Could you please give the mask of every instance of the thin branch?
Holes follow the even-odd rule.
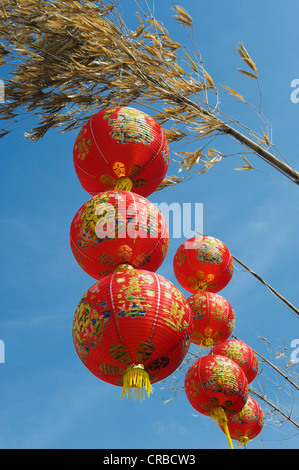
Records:
[[[291,417],[291,413],[288,415],[284,412],[268,398],[264,395],[261,394],[251,387],[249,387],[249,391],[257,396],[266,403],[270,406],[277,412],[279,413],[293,425],[297,428],[299,428],[299,424],[294,421]],[[273,364],[256,351],[254,350],[255,353],[277,372],[293,386],[298,390],[298,386],[294,383]],[[200,356],[196,354],[189,351],[187,356],[191,356],[198,359]],[[236,339],[239,339],[235,336],[232,336]]]
[[[253,348],[254,353],[259,357],[266,363],[271,367],[278,373],[294,387],[298,390],[299,390],[299,386],[295,383],[285,374],[271,362],[255,350]],[[238,340],[240,339],[235,336],[236,335],[232,335],[232,337]]]
[[[231,135],[237,140],[244,145],[251,149],[264,160],[298,185],[299,185],[299,173],[294,169],[278,158],[262,146],[256,143],[243,134],[242,134],[233,128],[225,124],[224,133],[227,129],[227,134]]]
[[[297,428],[299,429],[299,424],[294,421],[291,417],[284,412],[276,405],[266,397],[263,395],[262,395],[254,389],[250,387],[249,388],[250,392],[254,394],[264,401],[270,406],[277,412],[281,414],[284,418]]]
[[[288,308],[298,316],[299,316],[299,310],[286,299],[277,291],[265,281],[257,274],[237,258],[234,256],[231,257],[236,261],[261,282],[284,303],[286,304]]]

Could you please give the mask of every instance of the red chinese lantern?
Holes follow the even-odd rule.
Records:
[[[97,377],[108,383],[123,387],[122,398],[126,393],[130,399],[130,390],[133,389],[133,396],[142,397],[145,388],[148,395],[152,392],[150,385],[161,380],[173,373],[185,356],[189,347],[193,324],[191,312],[186,300],[180,291],[170,282],[158,274],[143,270],[130,269],[122,271],[117,271],[96,282],[83,296],[75,312],[73,323],[73,341],[79,357],[85,366]]]
[[[111,189],[122,189],[132,191],[145,197],[154,192],[163,180],[169,166],[169,147],[162,127],[152,118],[139,110],[128,107],[116,107],[109,109],[105,109],[95,114],[84,124],[75,141],[73,152],[73,159],[76,172],[80,182],[84,189],[92,195]]]
[[[176,251],[173,262],[173,268],[177,280],[183,288],[192,293],[200,291],[218,292],[224,288],[231,279],[233,272],[233,259],[227,247],[222,242],[215,238],[210,236],[194,237],[184,242]]]
[[[264,422],[264,415],[262,410],[260,406],[256,400],[249,396],[247,401],[241,412],[233,416],[228,418],[228,423],[227,423],[230,435],[232,439],[238,441],[238,445],[246,446],[249,441],[254,439],[259,435],[263,428]],[[223,431],[225,432],[223,426],[220,426]]]
[[[166,221],[155,205],[141,196],[127,191],[113,190],[104,192],[92,197],[79,209],[72,222],[70,232],[70,244],[75,258],[84,271],[96,280],[112,272],[117,265],[124,263],[129,264],[135,268],[140,268],[152,271],[156,271],[166,256],[169,244],[169,234]]]
[[[211,354],[222,355],[228,357],[236,362],[241,368],[244,372],[247,379],[248,383],[251,383],[255,378],[258,372],[258,362],[255,354],[253,350],[245,343],[239,340],[234,339],[230,339],[220,344],[215,345],[211,350]]]
[[[193,408],[204,415],[210,416],[220,424],[222,425],[225,430],[230,447],[233,448],[227,426],[227,420],[229,416],[232,416],[240,412],[246,403],[248,396],[248,383],[245,375],[241,368],[233,361],[225,356],[215,355],[208,355],[199,358],[194,362],[188,370],[185,379],[185,392],[188,399]]]
[[[232,307],[228,301],[218,294],[210,292],[198,292],[187,299],[193,315],[194,328],[191,341],[203,347],[211,347],[224,341],[232,334],[235,324],[235,315]]]

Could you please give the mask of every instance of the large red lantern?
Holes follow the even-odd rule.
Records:
[[[233,416],[229,417],[227,423],[231,439],[238,441],[238,444],[246,447],[247,443],[255,438],[259,435],[263,428],[264,422],[264,415],[262,410],[260,406],[256,400],[249,396],[247,401],[241,412]],[[223,431],[225,432],[223,426],[220,426]]]
[[[117,271],[96,282],[83,296],[75,312],[73,323],[73,339],[76,351],[84,365],[97,377],[111,384],[123,387],[122,397],[126,394],[130,397],[130,389],[138,397],[139,392],[144,393],[144,387],[149,395],[151,391],[151,384],[160,381],[175,371],[184,358],[189,347],[193,324],[191,312],[186,300],[180,291],[170,282],[158,274],[143,270],[130,269],[123,271]]]
[[[215,355],[208,355],[199,358],[191,365],[187,372],[185,379],[185,393],[190,403],[194,409],[203,414],[209,416],[218,421],[218,425],[222,424],[226,432],[230,448],[232,445],[227,426],[227,420],[229,416],[232,416],[240,412],[246,403],[248,396],[248,383],[244,373],[240,367],[233,361],[225,356]]]
[[[249,383],[251,383],[255,378],[258,372],[258,361],[254,352],[247,344],[239,340],[234,339],[230,339],[220,344],[214,346],[211,351],[211,354],[222,355],[228,357],[236,362],[241,368],[244,372]]]
[[[112,272],[117,265],[125,263],[135,268],[145,269],[151,271],[156,271],[162,263],[167,253],[169,242],[169,234],[166,221],[154,204],[137,194],[126,191],[110,190],[92,197],[79,209],[72,222],[70,232],[70,244],[75,258],[84,271],[97,280]]]
[[[180,285],[189,292],[194,293],[201,291],[217,292],[223,289],[231,279],[233,272],[233,259],[227,247],[222,242],[215,238],[210,236],[198,236],[185,241],[176,251],[173,262],[173,267],[176,278]]]
[[[194,327],[191,341],[203,347],[211,347],[225,341],[232,334],[235,324],[235,315],[232,307],[228,301],[218,294],[210,292],[198,292],[187,299],[193,315]]]
[[[117,107],[109,109],[105,109],[95,114],[84,124],[75,141],[73,152],[73,157],[75,169],[80,182],[84,189],[92,195],[111,189],[122,189],[132,191],[145,197],[154,192],[163,180],[167,171],[169,163],[169,148],[163,129],[154,119],[139,110],[128,107]]]

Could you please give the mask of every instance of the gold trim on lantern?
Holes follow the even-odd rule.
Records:
[[[143,400],[145,395],[146,390],[148,397],[152,393],[152,389],[150,381],[148,372],[144,368],[142,364],[133,365],[123,373],[123,388],[121,398],[123,398],[126,394],[128,399],[132,398],[131,397],[131,390],[133,400],[137,399],[139,400]]]
[[[122,263],[118,264],[114,269],[114,272],[129,270],[131,270],[135,268],[131,265],[127,263]]]

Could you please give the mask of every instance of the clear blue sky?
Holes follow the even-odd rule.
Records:
[[[62,134],[52,131],[36,144],[23,139],[23,132],[30,130],[30,122],[0,141],[0,188],[1,324],[0,337],[5,343],[5,363],[0,365],[0,407],[1,419],[0,448],[67,448],[100,449],[227,448],[226,437],[209,418],[199,415],[192,409],[183,393],[164,406],[163,401],[174,396],[174,392],[155,385],[153,395],[142,403],[119,399],[121,389],[101,382],[89,373],[80,362],[73,347],[71,331],[74,312],[81,297],[94,282],[75,262],[69,246],[69,226],[76,212],[90,196],[81,188],[73,168],[72,149],[77,132]],[[298,186],[280,179],[280,175],[255,156],[248,156],[251,165],[273,176],[256,171],[233,171],[244,164],[239,157],[230,157],[217,164],[208,172],[190,181],[151,195],[151,202],[201,202],[204,206],[204,233],[221,239],[234,254],[294,304],[298,306]],[[259,96],[255,82],[239,73],[235,67],[244,67],[235,46],[242,41],[258,67],[263,97],[263,111],[272,126],[274,143],[295,168],[299,170],[298,145],[299,104],[291,101],[291,80],[299,79],[298,56],[298,1],[290,0],[286,3],[268,0],[199,2],[180,0],[179,4],[185,7],[193,17],[195,38],[207,70],[217,84],[221,83],[239,91],[244,98],[258,106]],[[270,359],[279,367],[284,364],[274,354],[299,336],[298,319],[255,278],[236,266],[232,281],[220,294],[227,298],[235,309],[236,323],[234,334]],[[262,434],[247,447],[254,449],[298,448],[298,434],[293,426],[276,427],[267,421]],[[172,1],[155,2],[155,17],[163,21],[173,39],[184,44],[185,30],[170,19]],[[224,98],[222,108],[259,132],[262,125],[254,113],[249,113],[243,105],[231,103]],[[273,401],[280,398],[272,371],[261,364],[261,373],[253,384],[258,390],[262,388]],[[172,269],[172,259],[183,239],[171,239],[168,255],[158,272],[177,285]],[[235,153],[241,149],[231,140],[221,139],[210,145],[225,153]],[[134,1],[125,3],[127,23],[136,28]],[[175,174],[178,168],[175,162],[171,162],[169,174]],[[284,394],[285,406],[291,406],[293,398]],[[182,385],[183,371],[175,375]],[[298,403],[292,411],[298,415]],[[171,145],[171,159],[176,158]],[[270,347],[260,336],[272,343]]]

